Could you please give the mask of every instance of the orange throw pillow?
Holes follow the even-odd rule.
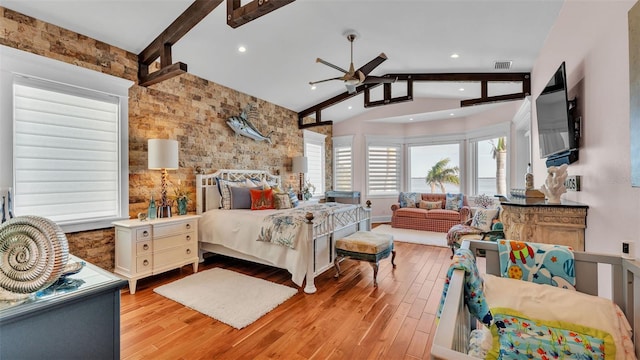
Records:
[[[250,189],[251,203],[251,210],[257,210],[274,209],[273,189],[262,190],[256,189]]]

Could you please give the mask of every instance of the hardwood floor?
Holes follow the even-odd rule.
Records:
[[[371,265],[347,259],[341,265],[343,274],[335,280],[333,270],[328,270],[317,279],[318,293],[309,296],[301,290],[293,297],[246,328],[238,330],[154,293],[153,288],[191,274],[191,266],[139,281],[136,294],[131,296],[126,288],[121,295],[121,359],[424,359],[429,358],[430,345],[435,328],[435,314],[440,298],[444,279],[450,260],[450,249],[396,241],[396,269],[392,268],[389,258],[381,261],[378,277],[379,287],[373,288]],[[199,271],[220,267],[294,287],[287,271],[214,255],[201,264]]]

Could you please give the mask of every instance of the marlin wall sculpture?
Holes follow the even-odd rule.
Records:
[[[252,139],[256,141],[266,141],[271,144],[273,143],[270,136],[273,132],[272,130],[268,135],[263,135],[249,120],[250,115],[255,118],[255,114],[258,110],[254,104],[249,104],[242,112],[239,116],[233,116],[228,119],[227,123],[231,128],[235,132],[236,136],[241,135]]]

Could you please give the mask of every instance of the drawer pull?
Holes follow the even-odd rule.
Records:
[[[149,265],[149,261],[148,260],[144,260],[143,263],[144,266],[148,266]]]
[[[187,249],[186,252],[187,254],[191,254],[191,249]]]
[[[191,229],[191,225],[190,224],[186,224],[186,229]]]
[[[148,244],[144,244],[143,246],[143,250],[148,250],[149,249],[149,245]]]
[[[146,229],[143,233],[144,238],[145,237],[148,237],[149,235],[149,233]]]
[[[191,236],[189,235],[187,235],[186,238],[187,241],[190,241],[191,240]]]

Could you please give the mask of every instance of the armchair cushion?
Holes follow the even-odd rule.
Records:
[[[490,231],[493,223],[493,219],[497,218],[499,209],[486,209],[480,208],[475,211],[472,219],[471,226],[476,227],[484,231]]]
[[[429,219],[436,219],[443,220],[460,221],[460,214],[458,211],[438,209],[433,209],[435,210],[429,210],[426,214],[426,218]]]

